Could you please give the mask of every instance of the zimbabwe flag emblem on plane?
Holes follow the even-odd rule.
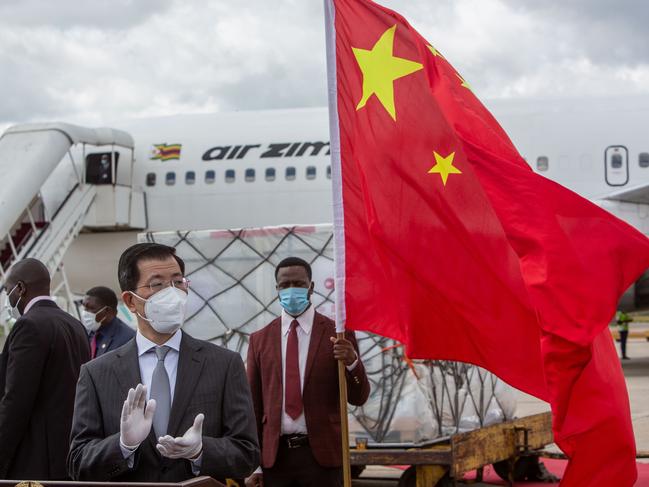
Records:
[[[159,160],[163,161],[172,160],[179,160],[180,158],[182,144],[155,144],[152,149],[151,160]]]

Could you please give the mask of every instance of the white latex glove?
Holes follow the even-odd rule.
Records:
[[[202,453],[202,431],[204,418],[204,414],[200,413],[196,417],[192,426],[187,430],[183,436],[174,438],[168,434],[159,438],[156,447],[162,456],[173,459],[177,459],[181,458],[190,460],[194,460]]]
[[[138,384],[135,389],[130,389],[123,405],[120,426],[120,441],[122,445],[128,449],[134,450],[146,439],[150,432],[157,402],[153,399],[146,401],[147,393],[146,385]]]

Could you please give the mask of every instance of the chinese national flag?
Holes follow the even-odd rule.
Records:
[[[607,327],[621,294],[649,265],[649,240],[627,224],[565,188],[534,173],[518,153],[508,137],[449,62],[399,15],[368,0],[326,0],[334,190],[337,281],[339,324],[388,336],[405,343],[410,357],[455,360],[481,365],[516,387],[552,403],[555,439],[571,460],[563,480],[563,486],[632,486],[636,476],[634,440],[624,377]]]

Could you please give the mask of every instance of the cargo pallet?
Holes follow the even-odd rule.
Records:
[[[540,450],[553,442],[551,412],[528,416],[440,439],[417,446],[407,447],[383,447],[379,445],[358,445],[350,451],[351,465],[357,470],[369,465],[382,466],[411,465],[404,472],[399,481],[399,487],[455,487],[467,472],[477,470],[479,481],[484,467],[493,463],[498,474],[511,484],[525,474],[528,467],[538,466],[538,455]]]

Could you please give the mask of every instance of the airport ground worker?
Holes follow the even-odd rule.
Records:
[[[189,285],[184,275],[184,263],[171,247],[153,243],[141,243],[128,248],[120,257],[118,275],[124,303],[137,316],[138,330],[134,339],[118,349],[96,358],[82,367],[76,394],[68,467],[73,479],[88,481],[178,482],[203,474],[219,480],[245,477],[251,473],[260,460],[252,403],[242,360],[239,354],[191,337],[180,329],[185,319]]]
[[[633,318],[623,311],[618,310],[616,314],[616,323],[617,323],[620,340],[621,358],[625,360],[629,359],[626,352],[626,347],[629,330],[629,323],[633,321]]]
[[[91,353],[91,358],[95,358],[122,346],[135,336],[135,331],[117,317],[118,300],[116,295],[109,287],[97,286],[88,290],[83,300],[82,321],[87,330]]]
[[[44,264],[34,259],[26,259],[16,263],[11,269],[6,281],[9,303],[17,320],[7,338],[0,360],[0,478],[27,480],[67,480],[66,457],[69,441],[76,385],[81,365],[90,359],[87,337],[81,323],[57,306],[50,296],[50,276]]]
[[[358,406],[364,404],[369,395],[370,387],[353,332],[346,332],[346,339],[337,339],[333,321],[315,311],[311,301],[314,286],[310,264],[292,256],[279,263],[275,271],[276,285],[282,310],[281,316],[250,337],[247,361],[247,371],[252,393],[262,454],[261,468],[245,482],[248,487],[333,487],[342,485],[342,472],[341,429],[339,403],[338,360],[344,361],[347,371],[348,402]]]

